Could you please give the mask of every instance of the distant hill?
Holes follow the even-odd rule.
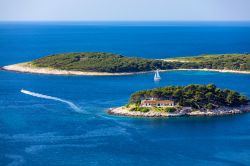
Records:
[[[66,70],[81,71],[106,72],[114,73],[125,72],[132,72],[149,71],[157,69],[155,68],[166,69],[170,69],[174,67],[171,63],[160,60],[155,60],[140,58],[131,57],[127,57],[110,53],[92,52],[88,52],[84,53],[75,53],[57,54],[48,56],[35,60],[31,62],[34,66],[39,67],[48,67],[56,69]]]
[[[103,73],[114,75],[125,74],[123,73],[131,74],[141,72],[146,72],[156,70],[156,69],[165,70],[181,69],[186,70],[202,70],[215,71],[232,72],[250,74],[250,54],[231,54],[211,55],[207,55],[187,57],[166,59],[149,59],[134,57],[127,57],[120,55],[110,53],[98,52],[80,52],[76,53],[72,53],[56,54],[47,56],[28,62],[6,66],[1,69],[15,71],[35,73],[48,74],[66,74],[91,75],[92,72],[94,76]],[[81,73],[74,73],[76,72],[83,72]]]
[[[202,68],[213,69],[230,70],[249,71],[250,69],[250,54],[216,54],[214,55],[203,55],[199,56],[183,57],[177,58],[165,59],[165,61],[172,62],[178,62],[187,63],[180,66],[183,68],[188,68],[186,69],[193,68]]]

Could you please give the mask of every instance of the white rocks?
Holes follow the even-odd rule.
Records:
[[[250,112],[250,105],[245,105],[247,106],[235,107],[237,108],[225,107],[221,107],[217,109],[202,111],[189,111],[181,110],[175,113],[158,112],[154,111],[145,112],[133,111],[129,111],[129,109],[124,107],[120,107],[111,109],[108,110],[108,113],[116,115],[128,116],[141,117],[165,117],[184,116],[216,116],[227,115],[238,114],[246,112]]]

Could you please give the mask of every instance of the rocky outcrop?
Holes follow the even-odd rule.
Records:
[[[247,112],[250,112],[250,105],[245,105],[247,106],[235,107],[221,107],[216,109],[210,110],[201,110],[203,111],[198,110],[194,110],[182,109],[173,113],[161,112],[152,111],[152,110],[148,112],[130,111],[129,109],[125,107],[121,107],[113,108],[109,109],[108,112],[110,114],[123,116],[140,117],[169,117],[188,116],[217,116],[228,115],[239,114]]]

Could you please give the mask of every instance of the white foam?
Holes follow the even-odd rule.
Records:
[[[73,103],[67,100],[56,97],[45,95],[33,92],[27,90],[21,89],[21,91],[20,92],[25,94],[40,98],[51,100],[53,100],[68,104],[74,111],[79,113],[83,113],[83,111]]]
[[[57,144],[53,145],[49,144],[43,145],[33,145],[25,148],[25,152],[28,153],[35,154],[40,152],[41,151],[48,149],[57,148],[55,149],[60,148],[94,148],[99,146],[106,145],[106,143],[98,143],[98,142],[93,144],[89,143],[87,145],[77,144]]]

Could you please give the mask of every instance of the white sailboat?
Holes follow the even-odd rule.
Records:
[[[160,75],[159,74],[159,70],[157,69],[154,76],[154,81],[160,81],[161,79]]]

